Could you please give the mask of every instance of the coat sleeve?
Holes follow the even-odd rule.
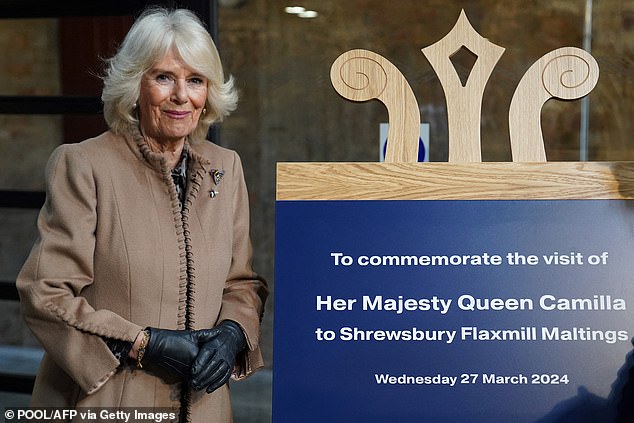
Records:
[[[95,310],[82,294],[83,289],[93,283],[93,255],[95,248],[95,232],[97,221],[97,190],[89,159],[82,156],[80,145],[62,145],[52,155],[46,167],[46,201],[38,217],[39,237],[18,276],[16,283],[20,297],[21,311],[27,324],[52,360],[72,378],[86,394],[91,394],[106,382],[120,364],[106,345],[105,338],[133,341],[136,335],[142,328],[107,310]]]
[[[233,242],[232,261],[223,294],[221,310],[218,321],[227,320],[232,320],[238,323],[244,331],[247,342],[247,348],[238,358],[233,375],[234,379],[244,378],[263,366],[263,362],[259,344],[260,326],[266,299],[268,295],[268,289],[266,281],[252,270],[252,250],[249,231],[249,212],[248,195],[243,173],[241,162],[238,155],[234,153],[235,157],[233,173],[235,185],[233,195]]]

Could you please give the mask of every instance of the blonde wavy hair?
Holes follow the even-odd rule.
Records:
[[[190,136],[196,140],[205,139],[209,128],[213,123],[221,121],[236,108],[238,97],[232,76],[226,81],[217,49],[210,35],[198,17],[191,11],[184,9],[171,10],[160,7],[153,7],[144,11],[134,23],[115,55],[106,61],[107,68],[103,78],[104,84],[101,98],[104,105],[104,117],[110,129],[115,133],[123,134],[138,126],[138,117],[135,109],[139,96],[142,76],[155,65],[173,46],[187,65],[208,79],[208,92],[205,106],[208,111],[200,117],[198,124]]]

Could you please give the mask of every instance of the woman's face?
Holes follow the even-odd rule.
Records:
[[[138,106],[140,123],[143,134],[162,144],[177,142],[181,141],[196,128],[207,97],[207,79],[186,65],[174,49],[171,50],[142,77]]]

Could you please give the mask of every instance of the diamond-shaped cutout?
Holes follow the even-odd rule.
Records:
[[[478,58],[479,57],[463,45],[453,54],[449,58],[453,65],[460,79],[462,86],[465,87],[468,80],[470,74]]]

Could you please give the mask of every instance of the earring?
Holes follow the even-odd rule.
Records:
[[[202,110],[202,113],[204,116],[207,112],[207,110],[205,106]]]

